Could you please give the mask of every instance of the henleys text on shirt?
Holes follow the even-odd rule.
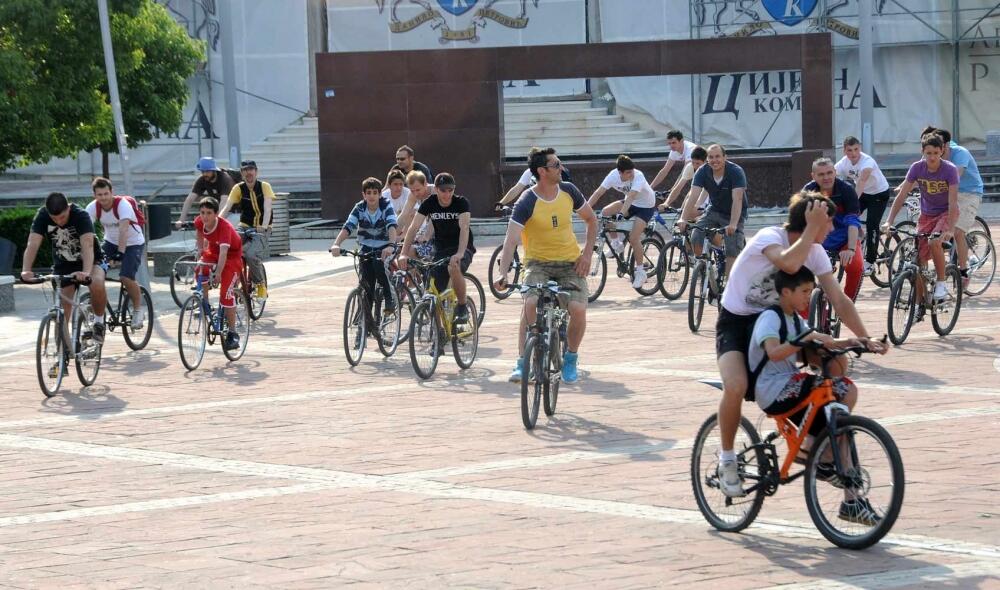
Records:
[[[433,212],[428,216],[433,220],[454,220],[458,219],[461,213],[453,212]]]

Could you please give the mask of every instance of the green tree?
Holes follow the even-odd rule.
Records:
[[[70,156],[82,150],[117,151],[106,79],[96,0],[3,0],[0,4],[0,168]],[[204,44],[189,37],[184,29],[171,18],[164,7],[150,0],[110,0],[111,28],[125,129],[130,148],[152,138],[151,126],[170,132],[179,129],[188,95],[187,80],[205,58]]]

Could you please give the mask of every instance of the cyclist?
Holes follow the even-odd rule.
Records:
[[[578,380],[578,351],[586,329],[586,314],[588,295],[586,276],[589,272],[597,233],[597,218],[577,187],[571,183],[561,181],[561,165],[552,148],[543,149],[533,148],[530,154],[529,165],[538,182],[525,192],[517,202],[509,222],[499,267],[500,278],[495,283],[499,290],[507,289],[507,276],[515,250],[520,240],[524,241],[526,274],[523,282],[531,284],[543,283],[554,280],[564,287],[572,285],[576,289],[566,291],[569,301],[568,310],[570,317],[567,338],[567,348],[563,357],[562,379],[569,384]],[[537,293],[525,294],[519,330],[519,358],[509,380],[519,383],[523,377],[523,352],[527,328],[536,316]],[[582,252],[573,231],[572,216],[574,210],[587,225],[586,241]]]
[[[344,225],[329,250],[333,256],[341,256],[341,245],[350,235],[352,231],[357,230],[360,249],[364,255],[379,251],[381,257],[360,261],[360,276],[368,293],[374,293],[376,280],[385,294],[391,293],[391,287],[386,270],[385,263],[393,253],[392,245],[397,242],[397,219],[390,201],[380,195],[382,184],[377,178],[369,177],[362,182],[362,191],[363,199],[354,205]],[[393,297],[385,296],[384,301],[383,316],[395,313]]]
[[[223,343],[224,350],[234,350],[239,348],[239,337],[236,331],[236,313],[234,293],[239,287],[239,277],[242,270],[242,239],[231,223],[219,214],[219,202],[211,197],[203,197],[199,203],[199,215],[194,222],[196,233],[196,246],[201,255],[200,261],[216,265],[211,280],[211,286],[219,285],[220,306],[223,308],[229,330]],[[207,267],[199,267],[199,274],[208,275],[209,271]]]
[[[410,193],[402,212],[397,212],[397,220],[400,233],[404,236],[421,204],[431,195],[431,187],[423,173],[419,171],[413,171],[407,174],[406,180]],[[411,257],[416,256],[423,258],[430,258],[433,252],[433,241],[434,229],[430,221],[426,220],[419,226],[415,237],[414,246],[406,254]]]
[[[861,143],[854,135],[844,138],[843,147],[844,156],[834,165],[838,177],[850,179],[854,184],[854,191],[859,197],[859,215],[867,210],[865,240],[865,253],[864,274],[870,274],[872,267],[878,256],[878,237],[880,224],[889,200],[890,192],[888,182],[874,159],[861,151]]]
[[[201,197],[210,196],[221,202],[231,191],[235,183],[229,172],[220,169],[214,158],[207,156],[199,159],[196,168],[200,173],[183,203],[180,218],[174,225],[179,228],[186,222],[189,210],[192,204]]]
[[[843,323],[873,351],[882,353],[886,350],[880,342],[872,341],[853,303],[844,293],[832,273],[830,261],[821,244],[832,229],[834,206],[828,198],[818,193],[801,192],[791,197],[787,221],[783,227],[770,227],[759,230],[742,251],[729,271],[729,280],[723,294],[716,326],[716,347],[717,361],[723,385],[723,396],[719,406],[721,449],[718,473],[723,494],[737,496],[743,494],[734,447],[735,437],[741,414],[741,405],[748,388],[748,366],[746,356],[756,316],[776,302],[777,294],[773,286],[773,275],[776,270],[793,273],[804,266],[815,274],[820,285]]]
[[[923,158],[911,165],[905,179],[897,189],[897,194],[883,230],[887,232],[904,204],[910,190],[916,185],[920,192],[920,213],[917,224],[917,233],[941,233],[940,237],[930,240],[920,240],[918,252],[919,263],[924,264],[929,256],[933,259],[937,278],[933,297],[939,301],[947,298],[949,294],[945,278],[946,265],[943,243],[951,239],[960,216],[958,201],[959,176],[957,167],[943,158],[945,144],[940,135],[930,133],[922,136],[921,143]],[[923,277],[919,272],[916,277],[916,293],[923,293]],[[923,318],[924,309],[922,305],[918,308],[916,322]]]
[[[635,217],[628,239],[632,247],[634,270],[632,283],[634,288],[641,288],[646,278],[646,273],[642,258],[641,238],[648,223],[655,213],[655,195],[642,172],[636,168],[631,158],[626,155],[619,155],[616,161],[616,166],[605,178],[587,201],[592,209],[607,190],[613,188],[625,194],[625,198],[611,203],[603,208],[601,214],[607,217],[623,212],[626,219]],[[624,244],[618,232],[614,232],[615,237],[610,244],[617,253],[624,249]]]
[[[435,257],[451,257],[447,267],[437,267],[432,272],[432,278],[438,291],[445,291],[450,279],[458,301],[455,312],[455,324],[468,323],[469,319],[466,295],[466,284],[463,274],[468,268],[475,252],[472,232],[470,228],[471,214],[468,200],[464,197],[455,195],[455,179],[450,173],[442,172],[435,179],[436,193],[425,198],[419,207],[407,231],[398,263],[399,269],[406,270],[409,249],[413,245],[416,233],[426,219],[430,220],[434,229],[434,239]]]
[[[409,145],[403,145],[397,149],[395,157],[396,164],[392,166],[390,170],[399,170],[407,175],[415,170],[423,173],[426,179],[432,179],[433,175],[430,168],[425,164],[414,159],[414,151]]]
[[[402,214],[406,203],[409,198],[411,191],[405,186],[406,182],[406,178],[404,173],[398,170],[390,170],[386,178],[385,188],[381,193],[381,197],[389,201],[393,208],[394,212],[397,216]]]
[[[695,146],[691,151],[690,159],[684,166],[680,175],[670,191],[668,196],[660,207],[661,212],[673,204],[683,191],[688,182],[692,180],[696,172],[706,163],[707,157],[707,151],[699,146]],[[692,191],[689,191],[687,197],[690,197]],[[682,201],[682,209],[684,201]]]
[[[120,261],[121,265],[119,275],[121,282],[132,301],[131,328],[140,329],[144,323],[144,307],[141,303],[141,294],[139,285],[136,280],[136,275],[143,261],[144,235],[132,206],[126,198],[113,196],[111,183],[107,178],[97,177],[91,185],[95,199],[85,209],[93,223],[100,223],[103,229],[104,239],[101,249],[103,258],[110,261]]]
[[[654,178],[650,186],[655,188],[665,179],[676,162],[683,162],[684,166],[692,160],[693,150],[698,147],[695,143],[685,140],[681,131],[677,130],[672,130],[667,133],[667,142],[670,149],[667,159],[664,165]],[[678,186],[675,182],[675,188]]]
[[[935,129],[929,126],[924,133],[931,129],[942,138],[945,146],[944,158],[954,164],[958,169],[959,178],[958,197],[959,218],[955,225],[955,243],[960,271],[963,278],[963,283],[968,284],[968,244],[965,238],[965,233],[976,228],[977,223],[975,219],[982,201],[984,190],[984,185],[975,160],[969,151],[952,140],[951,133],[944,129]]]
[[[275,197],[272,187],[268,182],[257,180],[258,169],[254,160],[241,161],[241,172],[244,180],[233,187],[219,213],[224,218],[231,207],[238,204],[241,208],[239,224],[241,228],[254,228],[257,233],[247,241],[242,253],[249,266],[252,280],[256,287],[256,296],[262,299],[268,297],[262,260],[266,250],[266,232],[271,226],[273,202]]]
[[[859,200],[853,188],[846,182],[837,178],[834,164],[829,158],[821,157],[813,162],[811,175],[813,180],[803,187],[803,191],[819,192],[831,200],[836,209],[833,221],[833,229],[823,242],[824,249],[831,253],[838,253],[841,264],[845,270],[846,280],[844,290],[853,302],[859,293],[863,275],[863,264],[861,256],[857,256],[857,249],[861,247],[859,236],[861,223],[859,218],[860,208]]]
[[[515,201],[527,188],[536,184],[536,179],[530,167],[524,170],[519,179],[496,204],[496,208],[498,211],[503,207]],[[571,178],[568,170],[563,165],[560,170],[561,174],[561,180],[564,182],[571,182]],[[529,153],[534,150],[539,150],[542,148],[532,147]]]
[[[77,281],[82,282],[90,279],[89,291],[94,312],[93,335],[95,342],[103,343],[106,329],[104,312],[107,306],[107,297],[104,283],[105,271],[102,257],[96,246],[96,238],[93,224],[86,211],[75,204],[70,204],[63,193],[53,192],[48,195],[43,206],[38,209],[32,223],[23,256],[21,277],[25,282],[34,279],[33,266],[44,236],[48,236],[52,251],[53,273],[63,275],[72,274]],[[71,321],[72,301],[77,288],[75,284],[62,284],[62,303],[67,321]]]
[[[741,167],[727,160],[725,148],[718,144],[712,144],[707,150],[707,166],[702,166],[693,177],[691,193],[685,202],[683,211],[677,224],[680,231],[685,231],[688,221],[694,218],[695,211],[707,197],[708,207],[704,214],[697,218],[692,235],[692,245],[696,255],[701,255],[704,238],[704,228],[713,227],[725,228],[724,236],[715,235],[713,239],[716,244],[724,240],[727,274],[731,268],[745,243],[743,227],[747,217],[748,203],[746,192],[747,185],[745,173]]]

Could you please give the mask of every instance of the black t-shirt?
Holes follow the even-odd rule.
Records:
[[[214,180],[210,181],[206,180],[204,176],[199,176],[193,184],[191,191],[197,195],[202,196],[210,196],[222,202],[230,193],[234,185],[232,178],[225,171],[216,171]]]
[[[423,163],[418,161],[414,161],[413,168],[412,170],[420,171],[424,174],[428,184],[433,184],[434,178],[431,169],[427,165]],[[398,170],[403,171],[398,164],[393,166],[390,170]],[[405,171],[404,174],[408,174]]]
[[[470,207],[467,199],[457,195],[453,196],[452,201],[448,207],[443,207],[438,200],[438,195],[432,193],[419,206],[418,213],[427,217],[431,220],[434,230],[434,244],[438,257],[450,256],[457,253],[460,236],[459,215],[470,212]],[[475,252],[472,232],[470,226],[468,239],[467,250]]]
[[[54,267],[58,268],[83,262],[82,256],[81,237],[86,234],[94,234],[94,225],[86,211],[75,204],[71,204],[69,218],[65,226],[59,226],[55,224],[44,206],[38,209],[31,228],[31,233],[36,233],[48,237],[52,250]]]

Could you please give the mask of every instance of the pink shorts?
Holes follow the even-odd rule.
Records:
[[[917,222],[917,232],[922,234],[927,233],[944,232],[949,229],[948,216],[948,211],[935,215],[929,215],[921,212]],[[918,255],[920,263],[926,262],[930,257],[930,247],[928,239],[918,239],[918,244],[919,248]]]

